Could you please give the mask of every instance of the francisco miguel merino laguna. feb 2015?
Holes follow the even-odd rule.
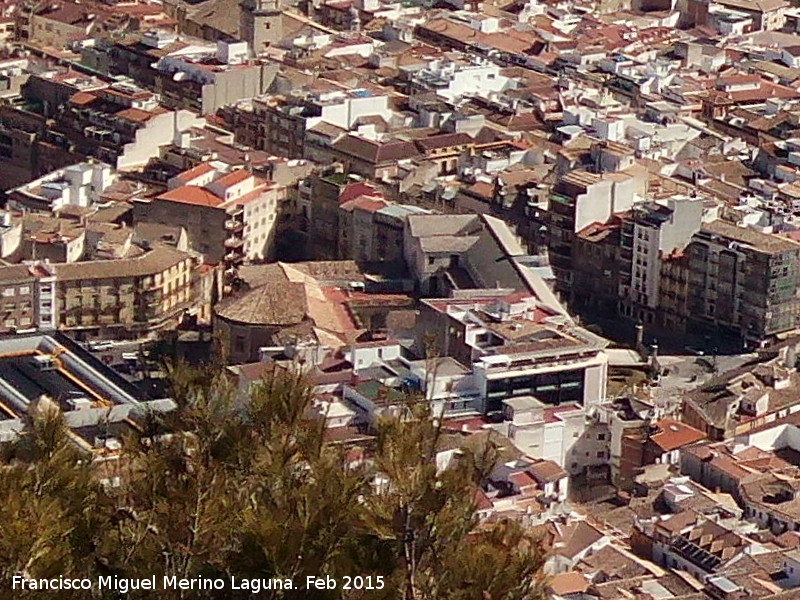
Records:
[[[231,577],[227,579],[219,578],[179,578],[175,576],[162,576],[160,588],[156,575],[150,577],[133,579],[114,576],[101,576],[94,579],[79,579],[60,576],[56,578],[44,579],[34,579],[16,575],[12,579],[12,590],[87,590],[95,588],[102,590],[113,590],[123,594],[136,590],[246,590],[255,593],[265,590],[318,589],[347,589],[378,590],[384,588],[383,576],[367,576],[343,577],[341,582],[327,576],[323,577],[307,576],[304,585],[296,586],[292,580],[287,578],[252,579]]]

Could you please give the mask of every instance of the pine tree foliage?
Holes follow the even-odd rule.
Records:
[[[269,590],[258,598],[456,600],[537,600],[544,597],[540,588],[541,552],[536,539],[517,523],[479,524],[475,517],[475,491],[497,460],[497,448],[489,441],[455,452],[448,465],[436,464],[444,433],[423,402],[410,403],[402,416],[380,420],[368,459],[356,465],[345,461],[346,448],[325,442],[324,421],[309,418],[313,395],[301,376],[275,371],[254,387],[243,402],[222,374],[175,364],[171,369],[172,391],[180,409],[165,418],[144,418],[141,435],[124,439],[122,458],[98,463],[78,448],[57,409],[49,405],[34,407],[22,435],[5,450],[0,470],[0,578],[7,582],[15,574],[32,578],[117,576],[122,578],[173,577],[291,579],[298,588],[308,576],[331,577],[341,584],[334,590]],[[227,590],[223,592],[182,590],[129,592],[126,599],[249,599],[250,593]],[[14,598],[112,599],[115,593],[96,590],[77,592],[14,592]],[[344,576],[382,577],[383,589],[341,590]],[[119,478],[121,486],[100,485],[110,474]]]

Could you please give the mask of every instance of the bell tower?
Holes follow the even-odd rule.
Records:
[[[251,52],[257,56],[265,50],[270,44],[280,40],[283,35],[281,7],[278,0],[242,0],[240,7],[239,37],[250,44]]]

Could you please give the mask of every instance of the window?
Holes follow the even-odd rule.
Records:
[[[603,459],[605,455],[606,454],[602,451],[596,453],[596,458],[601,459]]]
[[[605,440],[606,436],[604,433],[600,433],[599,435],[598,433],[597,439],[601,441]]]
[[[429,257],[428,258],[428,265],[433,265],[435,262],[435,258],[431,256]]]
[[[5,297],[15,296],[15,288],[11,287],[12,288],[7,288],[3,289],[2,295]]]
[[[23,286],[19,288],[19,294],[22,295],[30,295],[31,291],[31,290],[30,286]]]

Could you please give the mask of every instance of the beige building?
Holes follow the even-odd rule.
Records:
[[[174,177],[168,183],[169,191],[155,198],[137,201],[134,210],[134,218],[137,223],[152,223],[186,228],[190,249],[202,254],[209,263],[223,263],[229,268],[237,267],[246,260],[261,260],[269,257],[272,247],[275,228],[285,190],[244,170],[222,171],[208,163],[203,163]]]
[[[0,267],[0,312],[2,316],[0,320],[0,333],[6,333],[13,332],[18,329],[26,329],[36,326],[35,306],[33,301],[33,297],[37,282],[36,276],[27,265],[10,265]]]
[[[93,261],[53,266],[57,279],[57,289],[59,322],[62,329],[79,330],[91,335],[106,337],[128,333],[145,333],[176,324],[184,314],[197,308],[199,301],[197,291],[200,272],[196,257],[169,247],[159,246],[142,256],[130,259]]]

